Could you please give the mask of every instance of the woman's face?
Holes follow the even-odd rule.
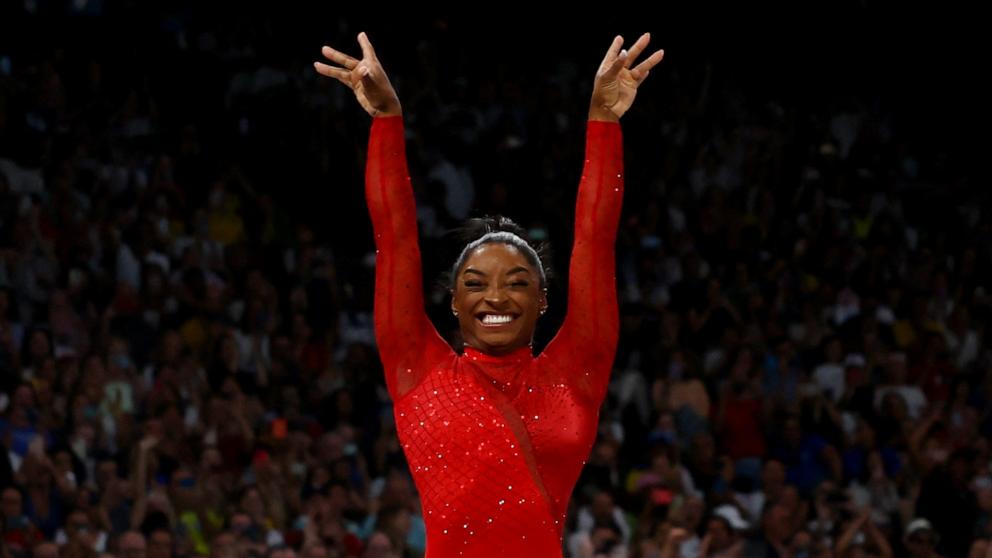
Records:
[[[488,354],[502,355],[531,344],[539,315],[547,305],[546,296],[540,284],[540,275],[515,246],[499,243],[488,243],[478,247],[467,257],[464,265],[458,270],[452,300],[452,309],[457,315],[462,337],[466,345]]]

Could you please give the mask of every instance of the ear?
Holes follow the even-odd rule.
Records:
[[[548,308],[547,290],[542,288],[539,292],[538,303],[539,301],[539,308],[542,314]]]

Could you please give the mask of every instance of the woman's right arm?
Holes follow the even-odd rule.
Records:
[[[415,386],[425,372],[423,364],[449,347],[437,333],[425,312],[415,205],[407,165],[402,110],[397,96],[364,31],[357,36],[363,52],[363,58],[359,60],[327,46],[321,52],[341,68],[317,62],[314,67],[321,74],[335,78],[351,88],[360,104],[373,118],[369,140],[365,187],[367,201],[375,235],[376,253],[376,278],[374,315],[376,338],[381,359],[383,363],[387,387],[394,398],[400,397]]]
[[[424,309],[421,261],[417,232],[416,210],[407,168],[402,116],[374,117],[370,136],[366,174],[366,197],[373,226],[377,251],[376,259],[374,316],[376,337],[388,387],[394,398],[402,395],[417,384],[425,371],[422,362],[434,360],[427,353],[447,349],[447,345],[436,332]]]

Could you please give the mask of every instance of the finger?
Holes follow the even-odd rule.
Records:
[[[629,67],[632,62],[637,59],[640,54],[646,47],[650,41],[650,33],[644,33],[629,50],[627,61],[624,67]]]
[[[351,81],[349,77],[351,73],[345,70],[324,64],[320,62],[314,62],[315,71],[325,76],[337,79],[347,85],[351,86]]]
[[[358,40],[361,46],[363,53],[363,58],[368,58],[373,60],[377,60],[377,58],[373,47],[365,32],[361,32],[358,36]]]
[[[623,39],[621,35],[617,35],[611,44],[602,62],[601,61],[600,71],[605,71],[606,69],[611,67],[617,56],[623,43]]]
[[[608,81],[611,80],[616,79],[620,71],[624,67],[629,56],[625,48],[620,51],[619,55],[615,57],[610,67],[602,74],[604,79]]]
[[[327,46],[323,46],[322,49],[322,54],[327,58],[343,66],[348,69],[353,69],[358,62],[358,60],[353,57]]]
[[[664,55],[664,50],[660,49],[633,69],[632,72],[640,71],[646,73],[649,71],[663,59]]]
[[[362,83],[363,87],[376,87],[375,79],[372,77],[373,72],[371,68],[366,64],[360,64],[357,70],[357,74],[361,83]]]

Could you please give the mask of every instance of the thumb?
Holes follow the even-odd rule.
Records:
[[[360,82],[367,88],[372,85],[374,81],[373,77],[373,73],[371,69],[365,63],[360,63],[356,68],[357,75]]]
[[[620,69],[624,67],[628,56],[627,49],[622,49],[611,65],[604,74],[603,77],[610,80],[616,79],[620,71]]]

